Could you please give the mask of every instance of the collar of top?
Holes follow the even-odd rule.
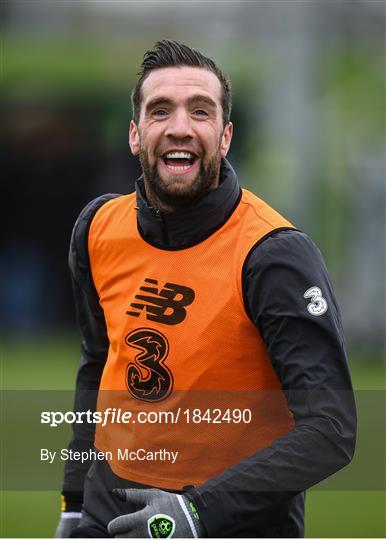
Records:
[[[151,207],[147,202],[145,193],[143,175],[136,181],[137,218],[139,231],[143,239],[154,246],[162,249],[175,250],[187,248],[199,243],[211,235],[225,223],[236,207],[241,197],[241,191],[235,171],[227,160],[223,159],[221,165],[219,186],[197,201],[191,206],[172,213],[166,213]]]

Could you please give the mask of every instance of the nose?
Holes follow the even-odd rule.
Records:
[[[191,120],[188,111],[182,108],[177,108],[173,113],[168,120],[166,128],[165,135],[176,138],[181,138],[192,137],[193,135]]]

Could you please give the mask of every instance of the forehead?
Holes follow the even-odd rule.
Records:
[[[159,97],[168,97],[172,99],[180,99],[187,98],[195,94],[207,95],[216,101],[221,105],[221,83],[214,73],[204,68],[185,66],[176,66],[156,69],[150,73],[144,81],[141,89],[142,99],[145,104],[151,99]]]

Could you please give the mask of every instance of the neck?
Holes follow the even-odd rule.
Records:
[[[166,213],[172,213],[178,210],[179,208],[178,206],[169,204],[162,201],[151,188],[145,177],[144,180],[144,185],[146,197],[148,203],[152,208],[161,210]]]

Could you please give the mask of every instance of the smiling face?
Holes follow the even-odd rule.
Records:
[[[141,108],[138,126],[131,120],[130,127],[130,147],[134,155],[139,155],[144,174],[145,189],[149,203],[154,207],[169,211],[188,206],[207,192],[219,185],[220,159],[226,156],[231,142],[233,127],[230,121],[224,128],[221,101],[221,83],[214,73],[204,68],[182,66],[157,69],[151,72],[143,82],[141,90]]]

